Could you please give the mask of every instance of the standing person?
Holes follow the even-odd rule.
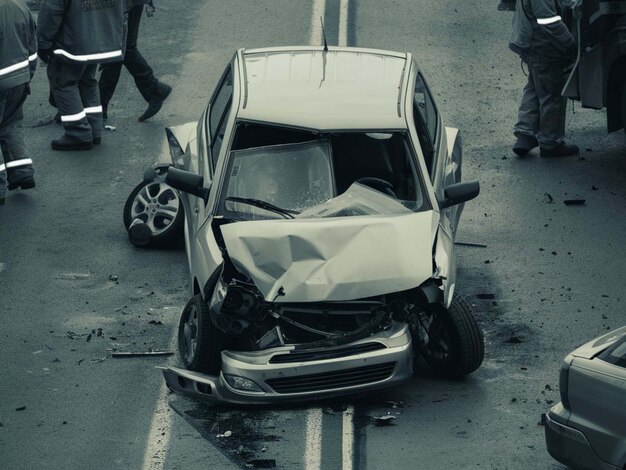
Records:
[[[566,79],[564,69],[572,63],[577,51],[575,39],[562,20],[560,14],[560,0],[517,0],[513,23],[513,31],[509,46],[515,52],[519,54],[528,67],[528,81],[524,89],[518,115],[518,120],[514,127],[514,133],[517,139],[512,149],[518,156],[523,156],[539,145],[541,156],[546,157],[577,155],[579,148],[575,145],[569,145],[564,142],[566,109],[567,99],[561,95]]]
[[[160,81],[155,77],[152,69],[140,52],[137,47],[137,42],[140,22],[145,4],[148,4],[149,16],[154,10],[152,0],[127,0],[128,28],[125,53],[123,62],[114,62],[103,65],[99,83],[100,96],[104,119],[108,118],[108,106],[119,80],[122,66],[123,64],[133,77],[137,88],[148,104],[148,108],[137,120],[144,121],[154,116],[161,108],[164,101],[173,90],[170,86]]]
[[[65,132],[61,138],[52,141],[51,145],[54,150],[84,150],[91,149],[93,144],[100,144],[102,129],[102,111],[96,77],[97,64],[123,59],[124,23],[124,7],[123,0],[44,0],[38,16],[38,28],[39,58],[48,64],[47,71],[51,91],[59,111]]]
[[[35,73],[37,58],[36,24],[28,7],[20,0],[0,0],[0,167],[0,204],[4,204],[8,180],[8,190],[19,188],[28,189],[35,187],[34,172],[31,159],[26,157],[24,138],[21,124],[23,117],[23,104],[29,92],[29,83]]]

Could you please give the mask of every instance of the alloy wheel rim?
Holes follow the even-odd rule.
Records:
[[[131,208],[131,220],[138,219],[147,224],[153,235],[158,235],[166,231],[174,221],[180,209],[180,199],[175,190],[163,182],[154,182],[146,185],[138,192],[133,201]]]

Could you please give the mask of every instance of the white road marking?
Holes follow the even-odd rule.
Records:
[[[322,27],[320,18],[324,18],[325,12],[325,0],[313,0],[312,13],[311,23],[310,38],[310,44],[314,46],[319,46],[323,45],[323,40]]]
[[[353,423],[354,409],[353,405],[348,405],[347,409],[343,412],[342,438],[342,470],[353,470],[353,462],[354,452],[353,448],[354,440],[354,427]]]
[[[321,408],[313,408],[308,411],[306,423],[305,436],[304,470],[320,470],[321,467],[322,418],[323,416]]]
[[[168,399],[169,391],[164,380],[161,380],[161,384],[158,397],[152,419],[143,458],[142,470],[163,470],[170,445],[171,435],[172,412],[169,406]],[[173,335],[170,340],[169,350],[175,350],[177,346],[177,329],[175,329]]]
[[[340,6],[338,40],[338,46],[344,47],[348,45],[348,29],[349,7],[349,0],[341,0]]]

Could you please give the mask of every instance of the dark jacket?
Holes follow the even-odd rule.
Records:
[[[561,8],[559,0],[517,0],[516,9],[513,20],[513,29],[509,47],[525,59],[527,58],[548,61],[570,62],[576,53],[576,43],[574,38],[563,22],[560,15]]]
[[[29,82],[35,72],[37,61],[37,54],[36,25],[33,17],[28,7],[20,0],[0,0],[0,90],[6,90]]]
[[[83,63],[102,63],[122,60],[125,36],[124,27],[124,0],[44,0],[38,16],[38,32],[37,36],[40,49],[51,49],[56,57],[60,57],[68,61]]]

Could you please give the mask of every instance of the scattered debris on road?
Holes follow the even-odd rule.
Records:
[[[515,335],[511,335],[506,341],[507,343],[516,344],[524,343],[525,341],[523,337]]]
[[[26,406],[19,406],[21,407],[15,408],[15,411],[22,411],[26,410]]]
[[[121,351],[111,352],[111,357],[118,358],[130,357],[153,356],[170,356],[174,354],[173,352],[169,351],[141,351],[137,352]]]
[[[217,434],[216,437],[221,438],[226,438],[231,436],[232,435],[232,431],[228,430],[221,434]]]
[[[549,193],[545,192],[547,193],[544,193],[543,200],[545,203],[553,203],[554,201],[553,197]]]
[[[495,295],[492,293],[479,293],[481,294],[476,294],[476,296],[478,299],[485,300],[493,300],[495,299]]]
[[[158,320],[151,320],[147,323],[151,324],[156,325],[163,325],[162,321]]]
[[[487,248],[487,245],[483,244],[467,242],[464,242],[456,241],[454,244],[458,246],[463,246],[481,248]]]
[[[253,468],[266,468],[264,469],[272,468],[276,468],[276,460],[272,459],[253,459],[255,460],[251,460],[246,463],[246,467]]]
[[[374,417],[373,418],[373,422],[375,426],[387,426],[394,425],[394,422],[397,418],[397,416],[388,414],[390,415],[385,415]]]
[[[584,205],[586,204],[586,200],[584,199],[569,199],[563,201],[565,205],[569,206],[576,205]]]

